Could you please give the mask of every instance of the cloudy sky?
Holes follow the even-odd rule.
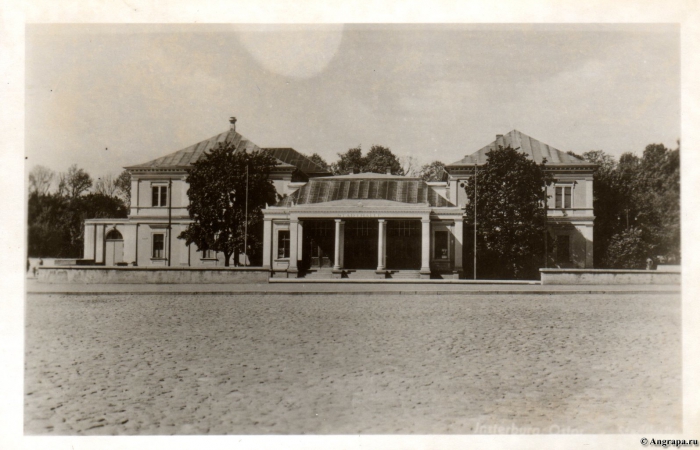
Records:
[[[289,146],[308,154],[315,152],[332,162],[339,153],[359,144],[367,151],[374,143],[390,147],[397,155],[412,155],[423,163],[437,159],[450,164],[514,128],[562,150],[585,151],[598,148],[617,156],[625,152],[641,153],[648,143],[662,143],[673,148],[680,137],[680,67],[679,28],[674,25],[636,25],[357,25],[302,26],[296,25],[28,25],[26,33],[26,144],[27,170],[37,163],[61,172],[74,162],[96,177],[108,173],[118,174],[123,166],[145,162],[227,130],[229,115],[238,117],[237,131],[262,147]]]

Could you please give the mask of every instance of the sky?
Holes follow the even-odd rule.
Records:
[[[120,173],[124,166],[139,164],[178,150],[229,129],[228,117],[237,116],[237,131],[261,147],[292,147],[306,154],[318,153],[331,163],[345,150],[360,145],[365,152],[373,145],[385,145],[399,156],[413,156],[420,164],[436,160],[452,163],[495,140],[495,136],[515,129],[564,151],[602,150],[617,157],[626,152],[642,153],[646,145],[659,142],[674,149],[680,136],[680,38],[678,25],[341,25],[28,25],[26,31],[26,171],[39,164],[60,172],[75,163],[95,177]]]

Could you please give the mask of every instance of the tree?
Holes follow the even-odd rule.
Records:
[[[330,166],[319,154],[315,153],[313,153],[309,158],[309,159],[320,167],[326,170],[330,171]]]
[[[391,151],[388,147],[377,145],[373,145],[365,158],[365,164],[364,171],[383,174],[390,173],[394,175],[403,175],[405,174],[399,160]]]
[[[621,213],[627,216],[623,209],[627,206],[619,207],[627,203],[622,197],[619,187],[618,175],[616,171],[617,163],[613,157],[601,150],[584,152],[583,159],[598,166],[593,174],[593,204],[595,219],[593,247],[594,267],[605,267],[605,260],[611,238],[624,229],[625,222],[621,222]]]
[[[83,194],[93,185],[93,181],[89,174],[82,169],[79,169],[75,163],[69,167],[68,171],[60,174],[59,177],[58,193],[62,196],[67,196],[71,198],[75,198]]]
[[[277,161],[267,152],[251,152],[237,151],[232,143],[220,143],[216,148],[194,163],[187,176],[189,202],[188,211],[193,222],[177,237],[186,240],[187,246],[194,242],[200,250],[213,250],[224,254],[225,266],[229,266],[230,257],[234,255],[234,264],[238,264],[238,254],[242,252],[249,253],[244,247],[245,233],[246,187],[247,186],[248,230],[259,230],[263,219],[262,208],[276,202],[276,193],[273,183],[268,177]],[[249,248],[254,251],[263,244],[259,231],[248,235]]]
[[[339,175],[348,174],[356,172],[367,172],[380,173],[384,174],[388,172],[395,175],[404,175],[404,171],[398,158],[393,154],[389,148],[378,145],[373,145],[367,155],[363,156],[360,146],[350,149],[346,152],[338,155],[340,160],[330,166],[335,175]]]
[[[31,171],[29,175],[29,189],[30,193],[35,193],[41,195],[46,195],[49,191],[55,174],[52,170],[40,165],[36,165]]]
[[[399,158],[399,161],[401,165],[402,170],[405,176],[412,177],[419,176],[419,172],[417,159],[411,155],[407,155]]]
[[[646,260],[650,255],[652,251],[651,247],[646,241],[643,236],[643,229],[636,227],[631,227],[620,232],[611,237],[609,247],[606,253],[606,265],[610,267],[633,269],[644,269],[646,265]]]
[[[423,165],[417,175],[425,181],[442,181],[446,173],[445,170],[445,164],[440,161],[436,160],[428,164]]]
[[[116,178],[111,174],[106,174],[99,178],[95,184],[95,193],[101,194],[110,197],[114,197],[117,191]]]
[[[123,170],[120,174],[115,181],[115,185],[117,190],[117,194],[122,200],[128,208],[130,206],[131,192],[131,175],[127,170]]]
[[[365,161],[362,155],[361,146],[349,149],[347,152],[338,154],[339,160],[335,163],[331,164],[331,169],[334,175],[342,175],[355,173],[364,171]]]
[[[474,224],[474,181],[477,189],[476,208],[478,260],[478,270],[483,276],[497,278],[536,278],[544,259],[544,244],[546,225],[546,210],[544,206],[545,185],[551,184],[551,176],[543,170],[544,162],[541,166],[526,158],[525,154],[508,147],[500,147],[487,152],[487,163],[477,169],[476,181],[473,176],[465,188],[469,201],[466,211],[466,221]]]

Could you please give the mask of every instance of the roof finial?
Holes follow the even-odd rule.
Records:
[[[236,127],[235,125],[237,121],[236,117],[230,117],[229,121],[231,125],[230,126],[231,130],[235,132],[236,131]]]

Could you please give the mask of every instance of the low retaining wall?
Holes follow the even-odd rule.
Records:
[[[135,284],[143,283],[162,284],[232,284],[267,283],[270,271],[260,268],[241,267],[225,268],[160,267],[156,268],[146,267],[103,267],[95,266],[79,267],[75,266],[53,267],[39,267],[38,274],[38,282],[61,283],[107,284],[112,283]]]
[[[647,284],[662,285],[681,284],[681,270],[673,271],[637,270],[580,269],[540,269],[541,281],[543,285],[613,285],[617,284],[634,285],[642,285]]]

